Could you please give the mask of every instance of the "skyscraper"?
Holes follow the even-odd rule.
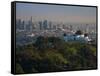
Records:
[[[49,25],[49,29],[52,30],[52,22],[50,20]]]
[[[42,21],[39,21],[39,29],[42,30],[43,28]]]
[[[46,29],[47,29],[47,20],[44,20],[43,24],[43,28]]]

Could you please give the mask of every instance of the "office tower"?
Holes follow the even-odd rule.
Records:
[[[21,19],[17,19],[16,22],[16,29],[21,29]]]
[[[47,20],[44,20],[43,24],[43,28],[46,29],[47,29]]]
[[[63,29],[66,29],[66,25],[64,23],[62,26]]]
[[[52,30],[52,22],[50,20],[49,25],[49,29]]]
[[[29,21],[29,25],[28,30],[31,31],[33,30],[33,26],[32,19],[32,15]]]
[[[42,25],[42,21],[39,21],[39,29],[42,30],[43,29]]]
[[[22,24],[22,30],[24,30],[25,23],[23,19]]]
[[[85,32],[88,33],[89,32],[88,28],[88,24],[86,24],[86,28]]]

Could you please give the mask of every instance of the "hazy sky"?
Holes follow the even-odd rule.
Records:
[[[55,5],[39,4],[23,3],[16,3],[16,18],[18,19],[29,20],[32,15],[33,21],[44,20],[46,19],[50,21],[62,22],[69,23],[96,23],[96,8],[94,7],[87,7],[71,6],[67,6]]]

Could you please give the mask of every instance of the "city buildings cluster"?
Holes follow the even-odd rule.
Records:
[[[23,33],[21,34],[25,36],[23,37],[27,36],[30,37],[45,36],[43,37],[49,36],[47,37],[52,36],[57,37],[61,37],[66,41],[85,41],[87,42],[92,40],[92,36],[89,34],[93,32],[95,35],[95,31],[96,29],[92,27],[92,29],[88,28],[88,24],[87,23],[85,27],[85,24],[83,28],[82,26],[81,28],[77,26],[74,26],[74,28],[71,24],[67,25],[63,23],[59,23],[46,20],[45,20],[34,22],[33,21],[32,16],[29,21],[26,21],[19,19],[16,20],[16,33],[20,33],[18,32]],[[78,31],[76,30],[80,30],[84,33],[80,34],[76,34],[78,35],[74,34]]]

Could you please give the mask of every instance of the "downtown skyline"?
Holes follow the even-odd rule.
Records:
[[[30,20],[31,15],[33,19],[33,21],[40,21],[45,19],[46,20],[57,22],[72,23],[87,23],[92,24],[90,23],[96,24],[96,8],[94,7],[89,7],[73,6],[69,6],[55,5],[39,4],[33,4],[29,3],[31,4],[25,3],[16,3],[16,19],[21,19],[26,21]]]

